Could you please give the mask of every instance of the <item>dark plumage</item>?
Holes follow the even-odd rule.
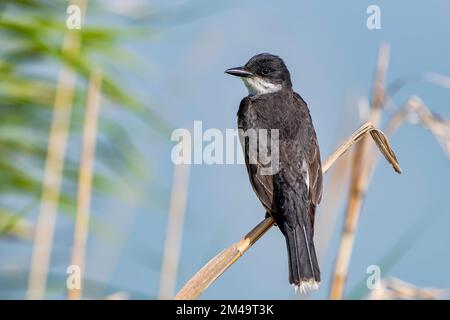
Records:
[[[250,94],[241,101],[238,113],[238,128],[246,131],[250,129],[279,129],[279,171],[272,175],[262,175],[259,171],[261,164],[249,161],[248,139],[244,139],[244,150],[249,177],[253,188],[269,215],[273,217],[286,238],[289,260],[289,282],[304,291],[308,287],[316,287],[320,279],[320,271],[313,243],[315,210],[321,199],[322,191],[322,175],[319,149],[315,132],[307,105],[300,95],[293,91],[289,72],[281,58],[268,54],[261,54],[254,57],[243,67],[230,69],[225,72],[242,77],[249,90]]]

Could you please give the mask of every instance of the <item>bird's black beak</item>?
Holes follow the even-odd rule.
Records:
[[[249,72],[250,71],[245,70],[245,67],[235,67],[237,68],[232,68],[225,70],[225,73],[236,76],[241,77],[248,77],[253,76],[253,73]]]

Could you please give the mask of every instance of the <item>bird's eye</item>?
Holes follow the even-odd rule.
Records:
[[[263,68],[261,71],[262,74],[264,75],[268,75],[270,72],[269,68]]]

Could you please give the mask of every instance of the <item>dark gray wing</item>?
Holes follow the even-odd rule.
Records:
[[[251,128],[250,120],[248,114],[248,110],[251,106],[252,101],[248,96],[241,101],[238,114],[238,120],[239,136],[243,149],[247,171],[253,189],[266,210],[269,212],[273,211],[273,175],[261,175],[260,171],[263,166],[258,163],[257,159],[250,159],[251,153],[248,152],[248,141],[241,134],[250,128]]]
[[[304,120],[310,124],[306,128],[305,136],[310,140],[305,145],[302,158],[305,160],[308,181],[309,189],[309,199],[310,203],[309,214],[313,226],[314,224],[315,207],[320,203],[322,195],[322,173],[320,152],[316,135],[307,105],[300,95],[294,92],[294,95],[296,102],[303,111]]]

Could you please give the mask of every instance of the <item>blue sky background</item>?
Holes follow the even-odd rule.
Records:
[[[318,135],[323,158],[330,154],[342,138],[359,125],[357,99],[370,95],[374,69],[380,44],[387,41],[391,46],[391,60],[387,77],[388,83],[401,76],[429,71],[450,75],[449,3],[445,1],[416,2],[398,1],[348,1],[342,2],[308,1],[226,1],[171,2],[161,1],[155,5],[161,10],[192,6],[198,18],[173,26],[161,19],[158,39],[141,49],[152,65],[150,80],[143,84],[143,95],[148,94],[156,110],[177,127],[191,128],[194,120],[203,120],[203,128],[235,128],[237,107],[247,91],[240,81],[222,73],[227,68],[244,64],[254,54],[268,52],[280,55],[289,67],[295,88],[308,102]],[[429,132],[419,127],[405,125],[391,141],[405,173],[399,177],[383,160],[378,166],[360,219],[350,269],[347,289],[354,287],[365,274],[367,266],[378,263],[381,258],[418,220],[421,226],[412,248],[382,277],[393,276],[420,286],[450,287],[450,256],[448,228],[450,224],[449,180],[450,176],[448,161]],[[197,165],[192,168],[178,282],[178,288],[216,253],[237,240],[262,219],[264,212],[249,184],[245,167],[237,165]],[[152,268],[126,256],[131,243],[143,244],[139,253],[149,261],[151,255],[142,251],[146,247],[158,257],[162,252],[167,216],[168,191],[171,184],[173,166],[170,161],[171,142],[149,138],[153,143],[145,147],[158,183],[148,186],[143,194],[161,194],[163,207],[159,209],[144,200],[136,209],[136,215],[125,238],[122,256],[112,274],[111,281],[138,291],[153,294],[157,292],[159,277],[159,262]],[[283,299],[294,298],[288,279],[285,242],[279,230],[273,227],[248,253],[204,293],[203,298]],[[418,95],[436,112],[449,116],[450,91],[423,83],[413,83],[404,88],[394,99],[399,105],[412,95]],[[326,298],[341,230],[343,206],[329,248],[321,259],[323,285],[311,298]],[[366,7],[371,4],[380,5],[382,30],[371,31],[366,28]],[[89,271],[94,278],[102,274],[102,264],[93,246]],[[423,222],[423,216],[437,216],[436,222],[429,227]]]
[[[282,56],[291,72],[294,88],[308,103],[317,132],[323,158],[327,157],[341,141],[362,123],[356,103],[362,97],[370,97],[374,70],[380,44],[385,41],[391,45],[391,58],[387,78],[387,84],[402,76],[430,71],[450,75],[450,2],[444,0],[416,1],[256,1],[160,1],[152,1],[158,19],[150,23],[157,32],[139,45],[129,45],[146,61],[141,70],[119,75],[132,84],[135,94],[176,127],[191,128],[195,120],[202,120],[204,128],[235,128],[238,103],[247,93],[242,82],[223,73],[225,69],[243,64],[256,53],[269,52]],[[381,269],[383,277],[396,277],[419,286],[450,288],[450,197],[450,173],[448,160],[430,133],[419,126],[404,125],[391,140],[404,173],[398,176],[384,160],[379,162],[364,205],[358,227],[346,290],[347,295],[366,275],[366,267],[379,263],[381,257],[409,230],[416,225],[410,249],[387,271]],[[97,197],[93,199],[93,210],[98,218],[117,232],[111,241],[106,241],[94,233],[90,236],[87,261],[87,277],[108,284],[105,290],[89,294],[104,294],[119,288],[138,298],[155,298],[157,294],[173,167],[169,157],[173,142],[132,119],[123,118],[129,125],[132,138],[144,153],[149,173],[141,179],[124,177],[131,195],[127,201]],[[196,165],[192,167],[177,288],[181,287],[196,271],[218,252],[238,240],[264,217],[264,211],[250,185],[244,165]],[[287,256],[284,238],[277,228],[273,228],[203,294],[203,299],[286,299],[297,298],[288,282]],[[425,83],[410,83],[393,98],[399,106],[410,96],[417,95],[435,112],[450,118],[450,91]],[[320,259],[323,280],[321,288],[309,298],[327,298],[345,207],[343,202],[328,248]],[[72,237],[71,222],[60,218],[56,237],[60,252],[52,261],[54,271],[64,274]],[[382,30],[369,31],[366,26],[366,8],[371,4],[380,5]],[[177,17],[178,10],[189,13],[189,18]],[[19,260],[25,267],[30,262]],[[430,226],[423,221],[435,221]],[[316,232],[315,239],[324,236]]]

